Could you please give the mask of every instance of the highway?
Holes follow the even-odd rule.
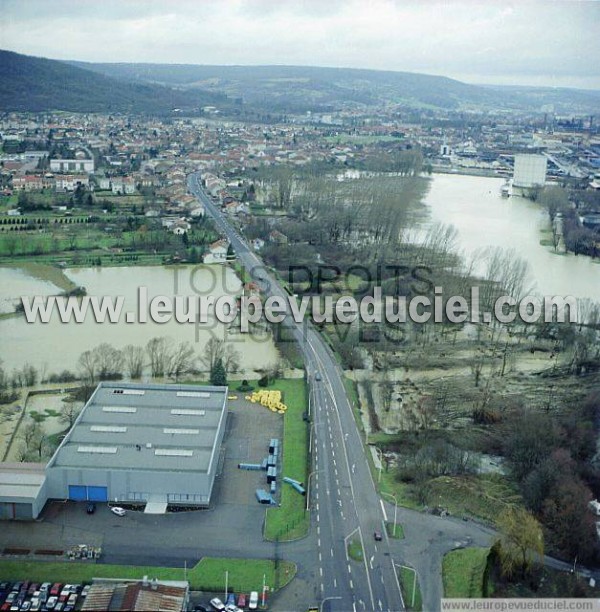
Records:
[[[365,452],[343,381],[343,372],[331,350],[309,322],[296,323],[288,313],[285,322],[302,350],[310,384],[312,470],[309,478],[307,499],[312,511],[312,528],[316,531],[317,552],[317,592],[321,593],[321,608],[341,612],[367,610],[394,611],[405,610],[384,522],[387,517],[371,476]],[[265,296],[278,295],[287,301],[288,295],[244,240],[223,216],[202,188],[198,173],[188,176],[188,189],[200,200],[222,234],[228,239],[240,261],[260,286]],[[347,544],[353,541],[360,542],[364,553],[362,563],[348,559]],[[383,535],[382,541],[374,541],[375,530]]]

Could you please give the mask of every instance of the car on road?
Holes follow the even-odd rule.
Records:
[[[320,381],[322,380],[322,376],[321,376],[320,372],[317,372],[315,375],[315,381]]]
[[[214,609],[220,612],[225,610],[225,606],[221,600],[220,599],[215,597],[216,598],[211,599],[209,603],[213,608]]]
[[[118,516],[122,517],[123,516],[126,514],[126,510],[120,507],[118,507],[114,506],[116,507],[111,507],[111,512]]]
[[[86,510],[87,514],[92,514],[95,512],[96,508],[96,504],[93,502],[89,502],[86,507]]]
[[[248,607],[251,610],[256,610],[258,607],[258,592],[254,591],[252,591],[249,598]]]
[[[382,541],[382,536],[381,532],[377,531],[375,531],[373,535],[375,541]]]

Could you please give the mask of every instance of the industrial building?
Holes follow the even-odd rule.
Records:
[[[47,465],[39,464],[3,464],[0,468],[0,519],[36,519],[48,499],[141,504],[148,513],[165,513],[168,505],[193,506],[209,506],[218,467],[227,414],[227,387],[102,382],[98,386]]]
[[[512,185],[512,191],[513,195],[530,196],[533,191],[544,186],[546,181],[547,165],[547,158],[543,155],[525,154],[515,155],[514,162],[514,169]]]
[[[184,385],[132,384],[104,382],[98,386],[48,464],[46,470],[46,489],[49,498],[106,502],[145,503],[147,512],[165,512],[168,504],[208,506],[217,470],[227,414],[227,388]]]

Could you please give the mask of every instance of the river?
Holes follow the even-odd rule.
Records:
[[[556,255],[552,247],[542,246],[540,230],[548,228],[548,215],[540,206],[530,200],[518,197],[502,198],[500,194],[503,179],[474,176],[446,174],[434,174],[424,202],[429,210],[430,221],[454,226],[458,231],[458,247],[469,257],[480,249],[490,246],[514,249],[530,266],[531,281],[535,283],[535,292],[542,295],[572,295],[578,298],[590,298],[600,303],[600,263],[588,257],[560,253]]]
[[[27,362],[48,373],[77,369],[79,354],[106,341],[117,348],[130,344],[144,346],[152,337],[167,336],[178,342],[186,341],[192,343],[199,356],[212,334],[231,343],[239,353],[242,368],[247,372],[275,364],[279,356],[272,339],[231,332],[221,323],[201,325],[178,323],[174,320],[161,324],[150,321],[143,324],[129,324],[122,320],[118,323],[95,323],[90,316],[82,323],[61,323],[55,315],[49,323],[28,324],[22,315],[0,320],[0,356],[6,369],[19,368]],[[124,312],[137,310],[137,291],[140,286],[148,288],[148,299],[160,295],[172,297],[176,295],[193,296],[202,294],[215,296],[239,293],[241,283],[233,271],[227,266],[149,267],[75,268],[64,271],[69,279],[86,289],[89,296],[124,296]],[[51,284],[30,276],[26,269],[2,267],[0,271],[0,303],[5,307],[21,295],[44,295],[57,294],[61,291]]]

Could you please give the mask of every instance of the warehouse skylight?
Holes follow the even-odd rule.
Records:
[[[94,432],[117,433],[123,433],[127,432],[127,427],[123,426],[113,426],[95,425],[90,426],[90,431]]]
[[[193,450],[185,449],[163,449],[157,448],[159,449],[155,449],[155,456],[174,456],[189,457],[193,456]]]
[[[198,398],[210,398],[211,393],[205,392],[201,392],[183,391],[179,391],[176,393],[177,397]]]
[[[99,446],[78,446],[77,451],[81,453],[87,453],[108,454],[113,454],[117,453],[117,447]]]
[[[197,429],[175,428],[164,428],[162,433],[169,434],[199,434],[201,430]]]
[[[187,416],[205,416],[205,410],[187,409],[179,408],[175,408],[170,411],[172,415]]]
[[[103,406],[102,409],[103,412],[118,413],[137,413],[137,407],[121,406]]]

